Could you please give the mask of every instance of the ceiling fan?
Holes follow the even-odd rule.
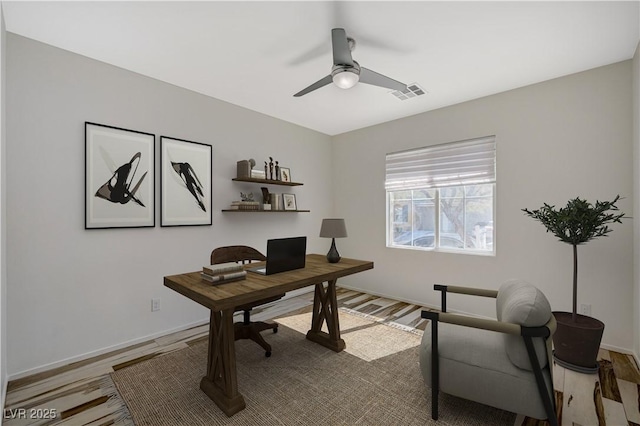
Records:
[[[347,37],[345,30],[342,28],[333,28],[332,33],[333,63],[331,74],[314,83],[292,96],[299,97],[329,84],[333,82],[337,86],[343,89],[349,89],[359,82],[387,88],[395,90],[406,90],[406,85],[400,82],[368,69],[360,66],[357,62],[352,59],[351,52],[355,47],[355,40]]]

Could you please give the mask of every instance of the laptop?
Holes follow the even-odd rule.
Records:
[[[267,257],[266,266],[251,268],[247,269],[248,271],[264,275],[270,275],[282,272],[303,268],[305,267],[306,251],[306,237],[295,237],[293,238],[270,239],[267,243]]]

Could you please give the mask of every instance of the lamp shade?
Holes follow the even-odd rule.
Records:
[[[344,219],[323,219],[320,232],[320,237],[331,238],[342,238],[347,237],[346,225]]]

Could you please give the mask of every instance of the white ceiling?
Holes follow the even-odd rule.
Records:
[[[639,5],[637,1],[619,2],[325,2],[20,2],[2,1],[7,31],[34,39],[330,135],[341,133],[631,58],[639,39]],[[391,95],[388,89],[362,84],[346,91],[330,85],[299,98],[291,96],[331,72],[331,30],[341,26],[358,43],[352,57],[363,66],[403,82],[420,84],[429,93],[403,102]]]

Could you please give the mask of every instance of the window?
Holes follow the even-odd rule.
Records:
[[[387,226],[387,247],[394,247],[490,254],[495,253],[494,239],[495,166],[495,136],[438,145],[401,152],[386,154]]]

